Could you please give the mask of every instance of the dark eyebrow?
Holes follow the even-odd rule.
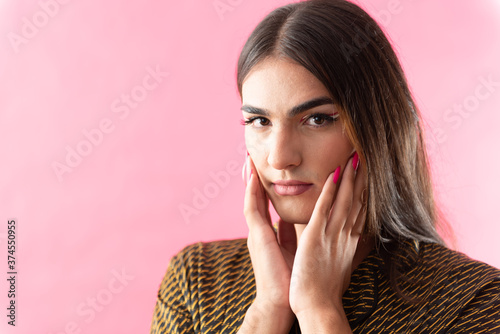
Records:
[[[293,117],[303,112],[316,107],[327,104],[334,104],[332,99],[328,97],[318,97],[302,103],[298,105],[293,107],[288,113],[289,117]],[[253,114],[265,116],[269,116],[269,112],[267,110],[247,105],[243,105],[241,108],[242,111]]]

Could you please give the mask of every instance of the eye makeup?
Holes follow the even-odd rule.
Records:
[[[300,120],[301,123],[309,119],[322,119],[330,124],[338,119],[338,112],[337,112],[332,114],[320,113],[315,113],[302,117]],[[257,116],[255,117],[251,117],[247,119],[244,119],[240,120],[240,124],[244,125],[248,125],[252,124],[255,120],[261,120],[261,124],[262,126],[268,125],[269,120],[268,119],[264,117]],[[262,124],[264,122],[268,122],[267,124]]]

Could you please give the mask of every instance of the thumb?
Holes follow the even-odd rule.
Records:
[[[243,163],[242,170],[242,179],[246,188],[247,185],[247,182],[249,178],[248,163],[248,151],[247,153],[244,164]]]

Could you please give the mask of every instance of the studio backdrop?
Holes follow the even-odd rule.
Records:
[[[255,25],[271,10],[288,2],[280,0],[186,0],[179,1],[1,0],[0,5],[0,305],[0,332],[24,334],[121,333],[148,333],[159,286],[171,256],[189,244],[200,241],[246,237],[247,229],[243,214],[244,184],[240,178],[245,152],[240,102],[235,82],[236,63],[241,48]],[[377,19],[394,44],[423,117],[437,198],[455,233],[449,245],[473,258],[500,268],[498,208],[500,201],[500,0],[457,1],[453,0],[359,0],[359,4]]]

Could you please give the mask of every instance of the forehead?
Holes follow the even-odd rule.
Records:
[[[260,62],[252,69],[243,83],[242,88],[242,103],[256,107],[265,108],[271,111],[278,111],[287,110],[294,106],[311,99],[322,96],[330,96],[326,88],[315,76],[302,66],[288,59],[282,59],[270,58]]]

